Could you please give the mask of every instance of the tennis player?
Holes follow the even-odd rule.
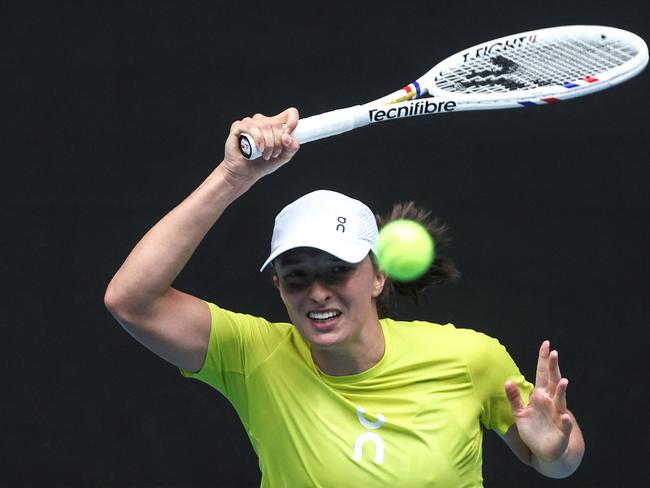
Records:
[[[183,375],[204,381],[226,396],[236,409],[259,459],[263,487],[401,486],[482,487],[482,430],[496,430],[519,459],[548,477],[563,478],[574,472],[583,457],[584,443],[578,424],[566,405],[567,380],[561,377],[557,354],[546,340],[540,346],[535,385],[527,382],[503,346],[496,340],[473,330],[425,322],[401,322],[382,315],[385,294],[401,284],[393,283],[374,265],[373,257],[377,236],[377,221],[368,207],[359,201],[333,191],[313,191],[285,207],[276,218],[269,255],[261,268],[268,268],[289,315],[289,323],[271,323],[263,318],[232,312],[172,288],[172,284],[202,240],[228,206],[260,179],[290,161],[300,147],[291,134],[298,121],[298,111],[289,109],[272,118],[258,115],[234,123],[226,142],[224,160],[193,193],[152,228],[135,247],[108,286],[104,302],[118,321],[136,338],[155,353],[180,368]],[[445,282],[457,273],[452,263],[438,256],[424,282],[407,285],[416,288],[432,281]],[[240,156],[238,135],[246,131],[264,153],[260,159],[249,162]],[[401,216],[426,218],[410,205],[396,209]],[[443,229],[425,221],[439,243],[444,241]]]

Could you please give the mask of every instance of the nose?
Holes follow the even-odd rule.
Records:
[[[321,280],[316,279],[311,282],[308,293],[309,298],[313,301],[320,304],[327,302],[332,296],[330,289]]]

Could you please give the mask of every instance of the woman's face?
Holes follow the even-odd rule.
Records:
[[[368,255],[359,263],[353,264],[341,260],[328,253],[312,248],[298,248],[287,252],[277,258],[274,264],[276,272],[274,279],[292,322],[303,336],[315,349],[338,349],[353,348],[355,344],[362,344],[365,337],[370,337],[378,325],[378,317],[374,299],[381,293],[386,279],[384,274],[375,269]]]

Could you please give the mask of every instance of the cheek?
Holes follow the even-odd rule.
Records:
[[[280,293],[280,296],[282,301],[284,305],[288,308],[290,307],[292,302],[290,297],[285,291],[284,293]]]
[[[347,296],[349,300],[364,306],[371,304],[374,298],[379,294],[374,281],[364,278],[364,279],[356,281],[356,283],[349,283],[350,286],[346,287],[345,296]]]
[[[300,300],[300,294],[296,292],[292,292],[285,289],[280,289],[280,297],[285,307],[288,311],[290,315],[298,308]]]

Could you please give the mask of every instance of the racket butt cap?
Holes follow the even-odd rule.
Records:
[[[241,153],[244,158],[248,160],[253,160],[259,158],[261,155],[261,151],[257,147],[255,143],[251,137],[247,133],[242,133],[239,137],[239,145]]]

